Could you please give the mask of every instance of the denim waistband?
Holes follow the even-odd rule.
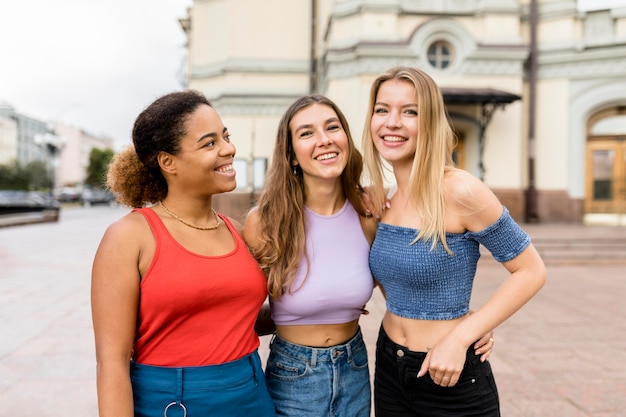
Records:
[[[213,386],[222,388],[225,386],[238,384],[243,380],[251,378],[257,379],[258,370],[262,368],[257,350],[237,360],[221,364],[204,366],[180,367],[166,367],[140,364],[131,360],[130,367],[131,380],[138,382],[145,386],[168,390],[183,386],[187,389],[209,389]]]
[[[396,343],[391,340],[386,333],[382,325],[381,324],[377,344],[377,349],[396,358],[397,362],[410,359],[422,362],[426,358],[427,352],[421,352],[413,351],[402,345]],[[479,369],[480,359],[479,361],[480,356],[476,355],[473,344],[467,349],[466,356],[466,364],[472,364],[472,367],[477,374],[481,373]]]
[[[272,339],[271,344],[271,350],[279,351],[284,355],[310,362],[312,367],[318,362],[335,362],[344,357],[351,359],[353,354],[356,350],[364,347],[364,343],[361,331],[359,327],[355,336],[345,343],[324,348],[322,347],[312,347],[291,343],[281,338],[275,333]]]

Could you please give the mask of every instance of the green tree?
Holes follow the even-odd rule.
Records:
[[[32,161],[26,165],[26,170],[28,177],[28,189],[32,191],[37,191],[50,190],[52,185],[50,174],[46,162],[40,161]]]
[[[114,151],[110,149],[101,149],[93,148],[90,153],[89,160],[89,164],[87,170],[87,176],[85,182],[85,184],[95,188],[105,188],[106,175],[109,163],[114,155]]]
[[[39,161],[35,161],[25,165],[15,161],[6,164],[0,164],[0,189],[11,190],[44,190],[50,188],[50,177],[45,162]]]

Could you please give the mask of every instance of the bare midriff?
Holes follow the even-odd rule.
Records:
[[[358,327],[358,319],[347,323],[334,324],[298,325],[276,325],[276,331],[279,337],[291,343],[311,347],[329,347],[345,343],[351,339],[356,335]]]
[[[451,332],[453,328],[469,316],[467,315],[456,319],[446,320],[423,320],[399,317],[387,311],[384,316],[383,321],[383,326],[388,337],[395,343],[406,347],[410,350],[416,352],[426,352],[436,345],[440,340]]]

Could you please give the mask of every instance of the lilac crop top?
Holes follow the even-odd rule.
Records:
[[[351,204],[347,201],[339,212],[329,216],[322,216],[305,207],[306,247],[310,264],[307,278],[302,285],[306,270],[306,258],[301,260],[291,292],[287,292],[278,300],[270,299],[272,318],[277,325],[337,324],[349,322],[359,318],[363,307],[371,297],[374,283],[368,264],[370,246],[362,229],[358,214]]]
[[[447,243],[453,254],[449,255],[440,243],[431,253],[431,242],[421,240],[411,245],[417,234],[416,229],[379,223],[375,240],[371,248],[369,260],[372,274],[382,286],[385,292],[388,311],[400,317],[428,320],[447,320],[460,317],[468,313],[473,282],[480,253],[478,245],[483,244],[492,254],[498,262],[505,262],[518,256],[530,243],[530,238],[510,216],[505,206],[503,213],[497,221],[480,232],[446,233]]]

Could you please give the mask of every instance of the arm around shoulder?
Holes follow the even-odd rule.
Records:
[[[260,217],[258,207],[253,207],[249,212],[246,217],[245,222],[243,228],[243,236],[244,240],[248,246],[252,251],[259,248],[262,243],[259,237],[259,233]]]
[[[252,252],[259,249],[262,243],[258,236],[258,229],[260,220],[258,208],[254,207],[248,214],[245,221],[243,235],[245,241]],[[275,331],[275,324],[272,319],[270,305],[267,299],[259,311],[255,325],[255,331],[260,336],[271,334]]]

